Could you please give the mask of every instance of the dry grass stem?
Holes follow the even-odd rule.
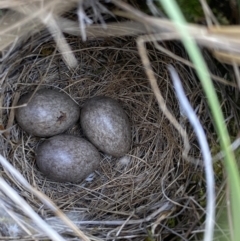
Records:
[[[10,129],[12,126],[14,121],[15,115],[15,108],[12,108],[10,112],[6,128],[6,133],[5,131],[4,135],[9,141]],[[16,92],[13,99],[12,105],[13,107],[16,106],[20,96],[20,93],[18,92]]]
[[[205,171],[207,187],[207,196],[206,219],[204,237],[204,241],[212,241],[214,233],[215,215],[215,185],[214,174],[210,149],[208,145],[206,136],[199,120],[191,106],[186,96],[182,87],[181,81],[175,69],[170,65],[169,70],[171,74],[178,99],[186,115],[193,127],[198,139],[199,144],[201,148],[201,151],[203,155],[203,159],[205,166]]]
[[[25,213],[27,215],[36,223],[37,223],[40,229],[44,232],[53,240],[55,240],[64,241],[65,239],[59,235],[56,231],[47,225],[47,223],[42,220],[23,198],[21,198],[18,194],[11,186],[7,184],[3,178],[0,178],[0,187],[3,192],[10,198],[11,198],[13,202],[20,206]],[[4,159],[1,155],[0,158],[1,162]]]
[[[157,84],[157,81],[155,77],[155,74],[151,66],[151,64],[147,55],[147,50],[144,43],[149,41],[149,36],[144,36],[146,37],[139,37],[137,41],[139,53],[144,66],[145,66],[146,73],[150,82],[153,91],[158,101],[159,107],[160,107],[162,111],[173,125],[176,129],[181,135],[184,143],[184,156],[187,156],[190,148],[190,146],[186,131],[183,128],[176,119],[167,108],[165,101],[163,97]]]
[[[32,187],[22,175],[9,163],[1,156],[0,157],[0,161],[3,167],[9,172],[27,189],[33,194],[35,195],[46,205],[65,223],[81,238],[85,241],[89,241],[89,238],[85,236],[69,218],[59,210],[53,202],[47,197],[42,193]],[[27,203],[23,202],[23,200],[20,201],[15,199],[13,200],[18,203],[23,210],[24,210]],[[36,222],[39,226],[40,228],[44,228],[44,224],[42,227],[40,222],[40,225],[36,217],[35,218]],[[3,187],[6,192],[8,188],[5,188],[7,184],[2,181]],[[28,214],[31,216],[30,217],[34,218],[35,214],[31,213],[33,214]],[[13,193],[13,199],[16,195],[16,193]],[[50,237],[54,237],[55,236],[50,236],[50,233],[49,235]],[[60,236],[56,236],[57,239]],[[46,227],[44,230],[45,231]]]

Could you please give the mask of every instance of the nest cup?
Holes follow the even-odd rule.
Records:
[[[13,112],[11,108],[15,106],[19,97],[24,94],[37,88],[50,88],[65,92],[82,107],[86,100],[95,96],[106,96],[114,98],[121,103],[131,122],[132,140],[131,150],[123,157],[117,158],[101,153],[102,157],[100,168],[80,184],[59,183],[46,179],[38,169],[35,162],[35,150],[37,146],[43,139],[28,135],[13,120],[10,130],[3,133],[0,139],[1,153],[14,169],[20,172],[30,185],[41,193],[45,195],[42,201],[33,193],[11,172],[6,168],[2,168],[1,173],[4,179],[31,207],[46,223],[51,228],[55,229],[67,240],[78,240],[79,236],[72,226],[68,226],[43,200],[48,197],[83,233],[85,238],[90,236],[95,240],[111,240],[115,239],[142,240],[150,236],[154,238],[161,237],[170,240],[175,236],[181,236],[192,228],[192,223],[203,216],[205,204],[201,203],[203,183],[203,169],[201,165],[194,165],[182,159],[183,143],[181,136],[176,130],[160,109],[147,77],[137,49],[135,37],[107,38],[100,38],[84,41],[79,37],[66,35],[65,38],[78,62],[77,67],[72,69],[67,66],[52,37],[45,29],[26,40],[22,40],[11,52],[8,58],[4,60],[4,66],[8,66],[8,72],[1,86],[1,101],[3,109],[1,110],[2,126],[7,126],[12,118]],[[153,45],[147,44],[147,52],[159,87],[168,109],[182,125],[187,128],[192,146],[190,154],[197,159],[201,158],[196,143],[196,138],[187,121],[181,117],[181,113],[167,68],[168,64],[172,64],[180,75],[189,98],[195,107],[201,108],[202,124],[211,122],[201,90],[200,85],[190,69],[171,58],[156,50]],[[0,235],[7,237],[18,237],[30,240],[34,238],[44,239],[48,237],[37,224],[32,221],[27,214],[6,195],[1,192],[2,202],[2,211],[5,218],[0,224]],[[67,133],[84,137],[78,122]],[[181,46],[176,42],[168,46],[170,50],[184,56]],[[209,139],[214,140],[211,123],[206,129]],[[12,222],[9,214],[9,209],[15,216]],[[203,224],[199,220],[193,228],[199,227]]]

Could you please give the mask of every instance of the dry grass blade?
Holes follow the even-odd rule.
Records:
[[[101,25],[97,24],[89,25],[91,26],[86,26],[85,31],[88,38],[89,39],[95,39],[101,37],[111,37],[132,36],[141,34],[146,33],[147,33],[147,30],[143,24],[137,22],[129,21],[125,21],[127,22],[112,23],[106,24],[104,29],[102,29]],[[58,24],[62,31],[71,35],[76,36],[81,36],[81,32],[77,23],[73,21],[67,19],[61,18],[59,18]]]
[[[50,14],[46,16],[41,18],[44,23],[46,24],[49,31],[55,39],[58,49],[62,55],[64,60],[65,60],[66,65],[70,67],[68,68],[75,68],[77,65],[77,61],[73,53],[72,52],[70,47],[64,37],[64,36],[59,27],[56,19],[54,19],[53,15]]]
[[[3,9],[10,8],[8,9],[15,8],[28,4],[31,4],[33,2],[39,2],[42,0],[25,0],[21,1],[17,0],[2,0],[0,3],[0,9]]]
[[[11,164],[7,162],[7,160],[0,155],[0,161],[3,167],[7,170],[26,188],[32,193],[35,195],[46,205],[65,223],[81,238],[85,241],[89,241],[90,239],[80,230],[78,228],[63,212],[61,212],[51,200],[43,194],[32,187],[17,170],[13,168]],[[65,240],[59,236],[55,231],[49,228],[49,232],[46,232],[47,224],[45,224],[43,220],[39,219],[36,214],[31,211],[29,206],[23,199],[19,197],[19,200],[17,197],[17,193],[12,190],[11,188],[7,188],[8,184],[2,179],[0,185],[2,185],[2,188],[5,193],[7,192],[17,204],[21,207],[28,213],[30,217],[34,219],[41,229],[49,235],[49,237],[53,238],[55,234],[55,238],[52,240]]]
[[[225,153],[222,151],[218,153],[213,157],[213,162],[215,162],[224,158],[225,157]],[[233,151],[237,150],[238,147],[239,149],[240,143],[240,138],[237,138],[231,145],[231,147]]]
[[[3,178],[0,178],[0,187],[4,193],[10,197],[16,204],[22,208],[22,209],[33,221],[37,223],[40,229],[44,232],[53,240],[57,241],[57,240],[61,241],[65,241],[65,239],[59,235],[56,231],[49,227],[49,225],[41,219],[27,203],[24,199],[19,196],[17,192],[6,183]],[[6,161],[1,155],[0,158],[0,162],[2,163]]]
[[[215,216],[215,188],[214,173],[212,165],[211,156],[210,150],[207,141],[207,139],[202,126],[198,118],[190,104],[184,92],[181,82],[177,73],[175,69],[171,66],[169,66],[169,70],[171,74],[177,95],[180,103],[185,113],[193,127],[198,138],[199,143],[203,154],[203,158],[205,166],[205,171],[207,186],[207,195],[206,220],[204,236],[204,241],[212,241],[214,232]]]
[[[216,27],[206,28],[199,25],[189,24],[185,26],[187,30],[191,35],[199,44],[212,50],[220,50],[230,55],[228,58],[226,57],[225,63],[229,63],[229,59],[234,58],[231,55],[240,55],[240,43],[239,39],[231,36],[231,34],[237,33],[240,31],[237,31],[238,27],[230,27],[232,26],[224,27]],[[148,16],[145,14],[125,3],[118,1],[112,0],[115,4],[127,12],[121,12],[119,11],[113,12],[117,15],[125,17],[142,23],[148,26],[152,31],[159,32],[171,32],[176,33],[175,25],[171,21]]]
[[[157,43],[157,41],[161,41],[173,40],[178,38],[178,35],[175,33],[165,33],[161,34],[148,34],[147,37],[153,42],[155,47],[161,52],[182,63],[185,65],[195,69],[196,67],[190,61],[179,56],[173,53]],[[231,86],[236,88],[237,86],[236,84],[219,77],[211,73],[210,72],[210,77],[214,80],[225,85]],[[217,54],[221,52],[218,52],[212,51],[215,55],[215,53]],[[230,56],[232,55],[227,55]]]
[[[209,27],[213,26],[213,24],[217,26],[219,26],[218,20],[216,18],[212,12],[209,6],[205,0],[200,0],[200,2],[202,6],[205,16],[206,21],[208,26]]]
[[[74,1],[68,1],[68,3],[64,3],[59,0],[51,0],[44,4],[42,1],[35,1],[34,3],[26,2],[21,2],[20,6],[18,5],[12,4],[9,11],[0,19],[1,22],[0,27],[0,34],[1,38],[0,43],[0,49],[3,50],[10,45],[16,41],[16,39],[19,40],[24,36],[35,33],[39,31],[44,27],[39,20],[38,20],[41,16],[47,12],[56,15],[60,14],[70,9],[74,6]],[[36,11],[28,11],[32,9]],[[9,2],[13,3],[12,1]]]
[[[40,14],[39,13],[38,19],[46,26],[53,37],[57,45],[59,51],[62,55],[65,62],[70,68],[72,68],[76,67],[77,63],[77,61],[72,52],[70,47],[67,42],[57,23],[58,19],[58,18],[54,12],[51,7],[50,12],[46,6],[46,10],[43,8]],[[31,5],[30,6],[26,6],[23,8],[19,8],[18,11],[25,14],[25,15],[30,16],[32,12],[37,12],[37,6]]]

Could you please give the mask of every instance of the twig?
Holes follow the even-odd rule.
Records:
[[[91,24],[92,22],[92,20],[87,17],[83,8],[83,0],[80,0],[79,3],[78,9],[77,11],[79,26],[83,42],[84,41],[86,41],[86,34],[85,27],[86,29],[86,24]]]

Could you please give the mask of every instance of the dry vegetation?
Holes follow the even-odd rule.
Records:
[[[205,182],[200,153],[195,135],[187,120],[181,115],[167,67],[170,63],[175,67],[181,78],[188,97],[202,123],[212,147],[218,146],[209,112],[200,84],[195,75],[193,70],[174,56],[169,56],[161,51],[169,51],[187,60],[187,56],[179,42],[166,42],[162,45],[163,49],[151,43],[147,44],[147,53],[157,81],[158,89],[153,90],[145,72],[146,68],[142,63],[136,43],[137,36],[148,31],[140,22],[125,23],[116,21],[112,12],[117,12],[113,4],[100,5],[98,1],[71,1],[67,4],[59,6],[59,0],[53,0],[46,3],[39,1],[1,1],[0,8],[12,9],[7,11],[1,9],[0,28],[2,59],[1,63],[0,130],[1,177],[0,222],[0,240],[41,240],[54,239],[53,228],[66,240],[161,240],[200,240],[204,221],[205,197]],[[14,119],[14,109],[20,96],[29,91],[34,91],[38,88],[54,88],[66,92],[81,106],[90,97],[101,95],[113,97],[121,102],[131,121],[133,139],[131,151],[124,157],[116,159],[102,153],[101,168],[80,184],[59,184],[44,178],[35,165],[34,150],[43,139],[30,136],[20,129]],[[155,92],[160,91],[169,111],[180,126],[186,130],[191,147],[190,152],[193,162],[182,159],[183,145],[182,137],[173,125],[173,121],[166,118],[155,96]],[[226,94],[226,86],[236,87],[236,83],[230,83],[222,78],[208,52],[204,52],[214,79],[220,97]],[[217,196],[221,200],[224,188],[223,170],[215,175],[218,181],[216,186]],[[102,25],[84,26],[79,30],[77,11],[85,22],[102,22]],[[223,109],[227,117],[233,101],[223,101]],[[68,131],[75,135],[82,135],[81,128],[77,125]],[[238,119],[237,113],[233,111],[229,123],[234,119]],[[21,198],[25,200],[32,210],[26,210]],[[80,34],[84,32],[88,38],[83,42]],[[110,20],[115,23],[105,26]],[[33,216],[34,210],[39,218]],[[39,219],[46,222],[42,224]]]

